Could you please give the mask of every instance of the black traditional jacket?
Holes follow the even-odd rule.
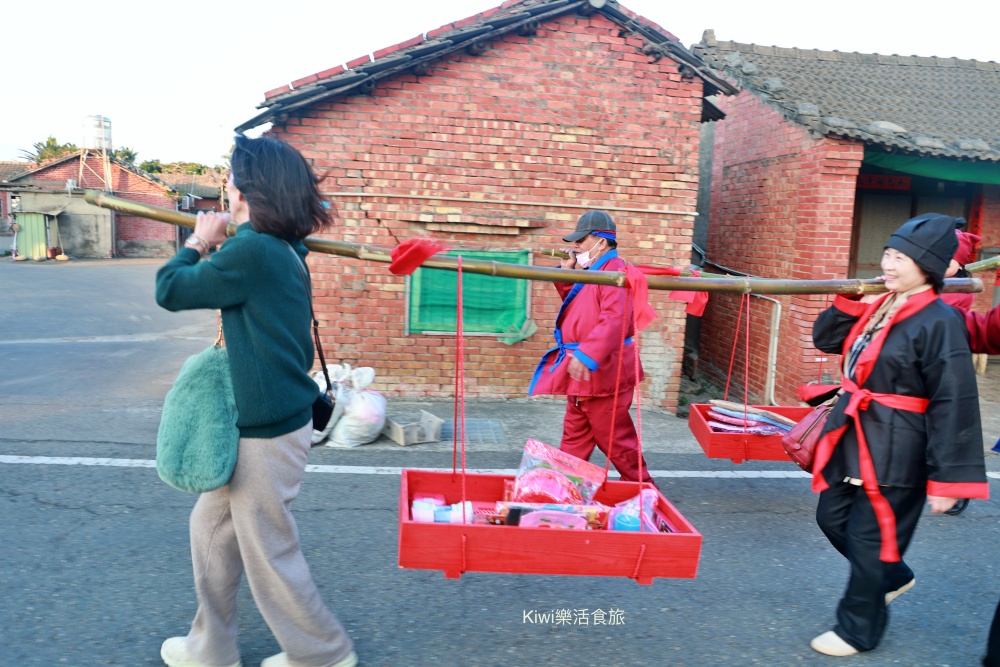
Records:
[[[929,495],[963,498],[988,498],[977,384],[969,347],[969,339],[962,314],[939,299],[931,289],[911,296],[893,317],[888,326],[859,357],[854,379],[859,390],[873,395],[855,403],[878,485],[918,488],[925,487]],[[831,435],[825,465],[814,471],[814,490],[819,490],[846,477],[864,478],[854,417],[845,414],[853,396],[849,391],[840,396],[823,430]],[[815,346],[825,352],[847,354],[868,319],[882,301],[868,304],[838,296],[832,306],[819,315],[812,330]],[[890,407],[879,401],[879,395],[894,395],[926,399],[924,412]],[[817,463],[822,459],[818,448]]]

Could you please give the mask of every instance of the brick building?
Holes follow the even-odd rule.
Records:
[[[220,211],[226,209],[225,196],[225,186],[227,175],[223,171],[209,168],[202,174],[170,173],[158,173],[154,175],[156,179],[172,188],[179,195],[178,205],[179,209],[187,212],[194,213],[201,211]]]
[[[978,258],[1000,253],[1000,127],[995,120],[1000,107],[1000,64],[946,58],[829,52],[718,41],[710,30],[692,50],[744,91],[718,102],[727,118],[715,125],[710,184],[707,259],[731,270],[771,278],[821,279],[868,278],[880,275],[879,263],[885,242],[893,231],[908,218],[931,210],[968,219],[968,230],[983,236]],[[795,388],[826,374],[839,378],[839,357],[826,358],[812,346],[811,329],[816,316],[828,304],[825,296],[780,297],[771,302],[751,298],[750,391],[754,400],[796,405]],[[720,295],[712,298],[703,320],[700,357],[703,367],[724,381],[732,354],[740,297]],[[982,274],[987,291],[976,298],[976,310],[994,305],[994,276]],[[745,369],[742,342],[736,355],[732,380],[742,385]],[[781,318],[771,320],[779,306]]]
[[[721,116],[707,95],[737,92],[660,27],[609,0],[507,0],[503,5],[268,92],[261,113],[236,129],[240,132],[272,121],[271,133],[301,149],[325,180],[321,187],[339,218],[330,238],[389,247],[413,237],[433,237],[469,257],[474,249],[488,250],[484,257],[515,263],[558,264],[534,251],[558,247],[584,210],[605,209],[617,220],[621,256],[636,263],[687,266],[696,207],[700,125]],[[375,366],[377,389],[396,396],[451,396],[454,390],[454,273],[422,270],[409,279],[389,274],[385,265],[314,254],[310,259],[325,345],[334,359]],[[552,284],[492,278],[473,284],[466,280],[466,391],[470,396],[524,397],[537,360],[552,344],[552,327],[560,302]],[[677,403],[685,322],[684,305],[655,292],[651,299],[660,316],[640,339],[646,373],[645,396],[654,404],[671,410]]]
[[[83,192],[89,189],[106,190],[119,197],[137,202],[171,209],[176,207],[176,193],[171,187],[152,176],[113,157],[108,157],[107,170],[101,157],[93,151],[78,151],[44,163],[11,177],[0,185],[1,214],[36,213],[47,215],[56,230],[50,237],[71,257],[152,257],[171,256],[177,249],[178,230],[173,226],[92,206],[83,201]]]

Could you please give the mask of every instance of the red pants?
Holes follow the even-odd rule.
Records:
[[[633,388],[619,393],[616,409],[614,396],[587,397],[567,396],[567,405],[564,421],[564,427],[560,450],[588,461],[596,445],[607,457],[612,426],[613,430],[613,445],[610,459],[624,481],[639,481],[640,460],[642,469],[642,482],[652,482],[645,460],[639,455],[637,433],[629,412],[633,397]],[[612,412],[615,408],[615,419],[612,425]]]

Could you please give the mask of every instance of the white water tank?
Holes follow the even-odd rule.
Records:
[[[110,152],[112,148],[111,121],[107,118],[100,115],[93,115],[85,117],[83,131],[83,149],[105,150]]]

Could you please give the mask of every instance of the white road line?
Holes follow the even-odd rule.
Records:
[[[155,460],[75,457],[57,457],[0,455],[0,463],[31,465],[61,465],[150,468],[155,466]],[[809,478],[807,474],[798,470],[786,471],[694,471],[654,470],[650,472],[654,477],[667,478],[718,478],[741,479],[768,478],[778,479],[793,478]],[[305,471],[312,473],[370,475],[384,475],[399,476],[404,467],[389,466],[307,465]],[[467,472],[477,474],[516,475],[516,469],[492,469],[468,468]],[[447,471],[451,468],[405,468],[411,470]],[[610,477],[617,477],[616,473],[612,472]]]
[[[155,468],[155,460],[75,457],[57,457],[0,455],[0,463],[12,464],[122,467],[145,468]],[[779,471],[747,470],[729,471],[651,470],[650,474],[656,478],[704,478],[727,479],[797,479],[810,478],[809,474],[799,470]],[[311,473],[368,475],[384,475],[399,476],[403,469],[444,472],[452,468],[421,468],[381,466],[307,465],[305,471]],[[515,475],[517,469],[491,469],[467,468],[468,473],[476,474]],[[989,479],[1000,479],[1000,472],[986,472]],[[611,477],[618,476],[612,471]]]

